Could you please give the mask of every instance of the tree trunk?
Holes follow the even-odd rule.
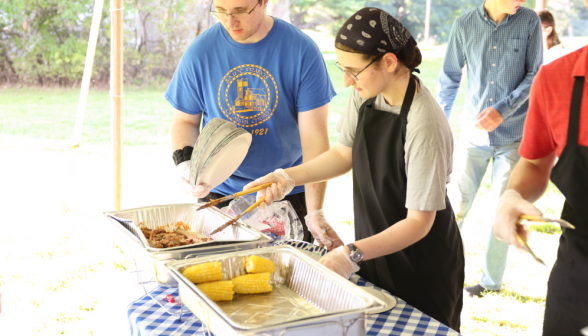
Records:
[[[140,50],[144,45],[146,46],[147,33],[145,25],[146,20],[142,18],[146,15],[145,14],[144,12],[138,10],[134,15],[134,26],[136,34],[135,48],[136,50]]]
[[[210,27],[215,23],[210,13],[209,13],[212,0],[196,0],[193,4],[193,8],[195,27],[195,36],[198,36]]]
[[[427,45],[429,44],[430,33],[430,29],[431,9],[431,0],[426,0],[425,20],[425,25],[424,40],[424,44]]]
[[[571,17],[568,16],[569,23],[568,26],[568,35],[569,37],[573,37],[573,30],[572,21]],[[572,9],[572,0],[568,0],[565,5],[566,11],[568,13],[570,13]]]
[[[291,23],[290,12],[290,0],[269,0],[268,3],[268,14],[272,16],[280,19],[289,23]]]
[[[536,4],[535,9],[536,11],[546,9],[547,7],[547,0],[536,0]]]

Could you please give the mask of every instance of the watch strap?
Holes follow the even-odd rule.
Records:
[[[363,252],[352,243],[345,245],[349,248],[350,252],[350,259],[354,262],[359,265],[363,260]],[[361,260],[358,261],[354,260],[353,256],[358,253],[358,251],[361,256]]]
[[[173,159],[176,166],[183,162],[188,161],[191,159],[192,153],[194,148],[191,146],[186,146],[182,149],[179,149],[173,152]]]

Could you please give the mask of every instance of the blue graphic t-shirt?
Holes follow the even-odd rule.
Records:
[[[241,191],[244,185],[279,168],[289,168],[302,163],[302,154],[297,114],[320,107],[328,103],[336,94],[331,82],[322,56],[317,46],[310,38],[295,27],[279,19],[274,18],[274,24],[266,37],[255,44],[240,44],[231,39],[223,26],[219,22],[196,38],[183,55],[165,96],[172,106],[178,110],[192,115],[203,113],[203,125],[213,118],[223,118],[231,121],[238,127],[244,128],[253,135],[253,140],[245,160],[233,175],[212,191],[226,195]],[[303,192],[304,186],[295,187],[291,194]]]

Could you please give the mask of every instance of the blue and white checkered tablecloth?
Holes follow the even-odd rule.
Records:
[[[148,295],[143,296],[128,306],[128,317],[132,336],[169,336],[192,335],[207,335],[207,328],[189,310],[184,309],[180,319],[180,314],[181,307],[178,302],[179,298],[178,288],[159,286],[149,293],[163,305],[164,309]],[[460,334],[414,308],[396,296],[397,305],[391,310],[378,314],[367,314],[367,336],[382,336],[386,335],[403,336],[415,335],[424,336],[456,336]],[[357,275],[353,275],[350,280],[359,286],[372,287],[388,293]],[[325,253],[317,247],[310,245],[305,250],[316,253]],[[176,303],[171,303],[166,300],[166,295],[170,295],[175,299]]]

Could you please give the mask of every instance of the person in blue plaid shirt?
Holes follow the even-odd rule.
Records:
[[[468,85],[464,110],[462,116],[460,140],[454,155],[454,183],[458,184],[451,201],[457,208],[456,219],[460,230],[471,207],[489,163],[493,163],[492,173],[491,196],[496,202],[506,187],[511,173],[520,157],[518,152],[528,107],[528,101],[531,84],[542,63],[542,46],[541,23],[537,14],[532,10],[521,6],[527,0],[487,0],[484,4],[456,19],[452,27],[446,54],[439,78],[438,101],[449,119],[462,76],[462,68],[467,65]],[[481,296],[484,290],[496,291],[500,289],[507,259],[508,245],[496,239],[492,231],[493,218],[488,218],[488,239],[482,277],[479,284],[465,289],[465,296]]]

